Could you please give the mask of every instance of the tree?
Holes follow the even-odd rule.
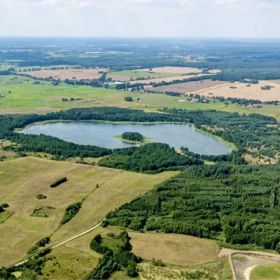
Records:
[[[132,102],[133,100],[133,98],[131,97],[126,97],[123,99],[127,102]]]
[[[127,271],[127,275],[130,277],[136,277],[138,276],[138,272],[136,263],[133,261],[129,261],[128,264]]]

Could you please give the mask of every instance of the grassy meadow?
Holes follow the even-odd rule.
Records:
[[[51,236],[51,246],[82,232],[92,227],[104,218],[108,212],[116,208],[151,189],[157,184],[178,173],[176,172],[168,172],[155,175],[147,175],[74,163],[53,161],[46,159],[31,157],[24,157],[5,161],[0,163],[0,173],[1,177],[0,188],[2,203],[7,202],[10,207],[6,210],[14,212],[0,226],[0,266],[6,266],[18,262],[26,256],[26,252],[38,241],[47,236]],[[67,224],[60,226],[60,222],[68,205],[83,201],[82,207],[77,215]],[[50,188],[50,184],[62,177],[67,177],[67,182],[55,188]],[[40,200],[35,197],[39,194],[43,194],[48,198]],[[36,208],[38,213],[32,216]],[[98,183],[99,188],[95,187]]]

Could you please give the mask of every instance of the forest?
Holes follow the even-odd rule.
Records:
[[[103,255],[98,264],[96,268],[87,276],[85,280],[105,279],[109,279],[115,271],[119,271],[126,270],[126,275],[133,278],[138,276],[137,263],[141,262],[141,258],[138,257],[132,253],[132,246],[129,239],[131,239],[126,231],[124,231],[117,235],[110,233],[105,237],[110,240],[110,244],[113,245],[112,248],[103,245],[103,237],[99,234],[95,236],[91,242],[90,246],[92,250],[98,253]]]
[[[143,135],[139,134],[141,133],[135,132],[125,132],[120,136],[124,139],[130,141],[138,142],[142,142],[144,139]]]
[[[189,166],[194,165],[202,165],[204,161],[186,156],[181,155],[176,152],[174,148],[170,148],[168,144],[154,143],[150,143],[139,147],[135,147],[117,150],[114,151],[113,154],[100,160],[99,165],[105,167],[127,170],[145,173],[156,173],[165,171],[176,170],[182,170]]]
[[[257,246],[267,249],[275,250],[280,253],[280,219],[279,193],[280,181],[279,176],[280,166],[241,166],[225,164],[220,164],[212,166],[193,166],[167,181],[159,185],[148,193],[124,205],[117,210],[109,213],[103,225],[116,225],[138,231],[161,231],[167,233],[178,233],[220,240],[223,244],[247,245],[246,249],[253,249]]]
[[[72,67],[77,66],[87,68],[93,67],[108,68],[112,70],[128,70],[140,68],[152,68],[166,66],[194,67],[207,70],[218,69],[222,71],[215,76],[216,80],[229,81],[238,81],[246,79],[261,80],[271,80],[280,78],[280,66],[279,45],[274,42],[258,41],[237,41],[228,39],[224,41],[216,40],[199,40],[195,43],[191,40],[175,39],[171,41],[164,39],[88,39],[86,43],[81,39],[65,39],[55,40],[50,38],[40,39],[6,39],[0,39],[1,50],[0,55],[0,61],[11,62],[18,61],[15,66],[32,68],[61,66]],[[96,56],[87,55],[87,52],[99,52]],[[27,49],[32,45],[32,52]],[[183,59],[187,56],[191,58],[188,60]],[[99,86],[98,81],[94,86]],[[22,51],[16,51],[19,47]],[[60,53],[63,48],[63,55]],[[51,52],[56,55],[50,55]]]

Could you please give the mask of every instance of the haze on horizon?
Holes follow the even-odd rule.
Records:
[[[120,0],[0,0],[0,36],[21,36],[25,37],[30,36],[102,37],[174,37],[223,38],[279,38],[280,15],[280,1],[276,0]]]

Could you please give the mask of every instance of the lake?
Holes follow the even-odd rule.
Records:
[[[120,135],[125,132],[138,132],[144,136],[149,137],[152,142],[166,143],[178,150],[183,146],[189,148],[190,151],[200,154],[207,155],[220,155],[230,153],[231,149],[214,138],[197,131],[196,131],[190,126],[182,124],[136,124],[132,123],[120,124],[105,123],[99,122],[90,122],[74,121],[72,122],[56,122],[40,124],[35,124],[23,129],[23,133],[28,134],[40,135],[41,134],[57,137],[68,142],[70,142],[82,145],[90,145],[108,148],[120,148],[131,147],[132,145],[117,139],[113,136]]]

